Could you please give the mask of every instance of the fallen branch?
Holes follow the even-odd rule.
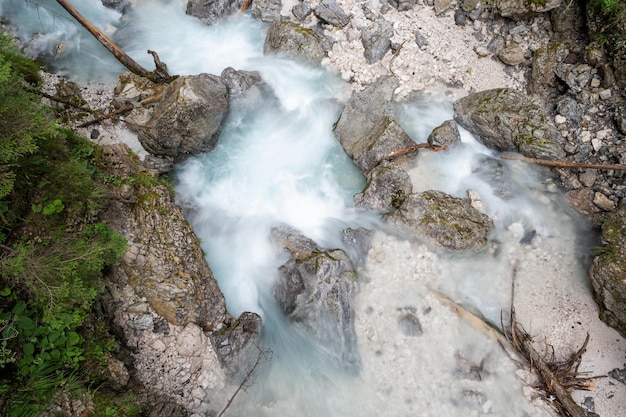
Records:
[[[393,152],[387,156],[386,160],[389,161],[393,160],[399,157],[416,151],[420,149],[429,149],[435,152],[438,152],[446,149],[448,146],[440,146],[432,145],[428,143],[421,143],[423,144],[418,144],[407,147]]]
[[[535,387],[545,392],[549,396],[554,396],[556,400],[551,403],[563,417],[586,417],[584,410],[572,398],[570,393],[574,390],[591,390],[595,388],[594,377],[584,378],[579,377],[578,369],[589,340],[588,334],[581,348],[575,352],[565,361],[557,361],[554,357],[554,353],[540,355],[532,345],[534,341],[516,320],[514,308],[511,314],[511,330],[504,330],[507,338],[517,351],[525,360],[540,380],[540,387]]]
[[[162,98],[162,93],[161,91],[156,94],[152,96],[138,102],[125,105],[114,111],[100,116],[93,120],[84,123],[78,126],[80,128],[86,127],[102,122],[102,121],[124,113],[132,110],[139,105],[145,105],[150,104],[159,100]]]
[[[408,40],[406,40],[402,42],[395,51],[394,51],[389,63],[389,70],[392,74],[396,75],[392,67],[393,63],[399,54],[403,46],[407,41]]]
[[[626,165],[617,165],[595,164],[581,163],[562,161],[558,161],[546,160],[514,155],[502,155],[501,158],[507,160],[518,160],[520,161],[534,163],[539,165],[555,167],[572,168],[596,169],[607,170],[626,170]]]
[[[112,53],[117,60],[129,70],[137,75],[148,79],[155,83],[161,84],[168,83],[177,77],[169,76],[168,72],[163,70],[164,66],[155,54],[148,50],[148,53],[152,53],[157,67],[155,71],[149,71],[144,68],[123,51],[122,49],[74,8],[67,0],[57,0],[57,2],[106,48]]]
[[[250,5],[252,2],[252,0],[245,0],[240,10],[241,13],[244,13]]]

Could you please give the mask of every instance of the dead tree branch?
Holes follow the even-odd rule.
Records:
[[[252,2],[252,0],[245,0],[240,10],[241,13],[244,13],[251,4]]]
[[[446,146],[440,146],[432,145],[428,143],[421,143],[423,144],[418,144],[407,147],[393,152],[387,156],[386,160],[391,161],[401,156],[418,151],[420,149],[429,149],[435,152],[438,152],[446,149]]]
[[[162,93],[161,91],[156,94],[152,96],[138,102],[125,105],[114,111],[106,114],[101,115],[93,120],[84,123],[78,126],[80,128],[84,128],[101,122],[106,119],[112,118],[119,115],[132,110],[138,105],[145,105],[153,103],[161,99],[162,97]]]
[[[507,160],[516,160],[533,163],[540,165],[553,167],[574,168],[592,169],[611,170],[626,170],[626,165],[617,165],[595,164],[581,163],[562,161],[558,161],[546,160],[514,155],[502,155],[501,158]]]
[[[157,68],[153,71],[149,71],[144,68],[123,51],[122,49],[74,8],[67,0],[57,0],[57,2],[106,48],[112,53],[117,60],[129,70],[137,75],[148,79],[155,83],[162,84],[168,83],[175,78],[169,75],[166,71],[161,70],[165,68],[154,52],[153,55]]]

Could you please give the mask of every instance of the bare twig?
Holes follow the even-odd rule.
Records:
[[[626,170],[626,165],[617,165],[595,164],[581,163],[562,161],[556,161],[539,159],[520,156],[514,155],[502,155],[501,158],[507,160],[517,160],[525,162],[529,162],[534,163],[539,165],[555,167],[572,168],[585,168],[590,169],[613,170]]]
[[[429,149],[435,152],[438,152],[446,149],[448,146],[440,146],[432,145],[428,143],[422,143],[403,148],[393,152],[387,156],[386,160],[390,161],[407,154],[412,153],[420,149]]]
[[[394,51],[389,63],[389,70],[392,74],[396,75],[392,67],[393,63],[399,54],[403,46],[407,41],[408,40],[406,40],[402,42],[395,51]]]
[[[116,116],[132,110],[136,107],[136,103],[132,103],[121,107],[114,111],[100,116],[93,120],[84,123],[78,126],[80,128],[88,127],[88,126],[99,123],[102,121]],[[138,102],[137,104],[141,105],[145,105],[153,103],[161,99],[162,97],[162,91],[160,91],[152,96]]]

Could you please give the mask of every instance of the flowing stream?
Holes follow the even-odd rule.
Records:
[[[462,146],[444,153],[421,152],[411,173],[415,191],[436,189],[464,198],[467,189],[477,190],[496,225],[490,248],[478,254],[454,256],[434,250],[423,243],[399,239],[381,227],[376,216],[354,209],[351,196],[362,190],[366,182],[333,137],[332,128],[350,94],[350,87],[329,70],[262,54],[266,25],[240,15],[209,27],[184,14],[186,1],[140,0],[124,15],[102,7],[99,0],[75,1],[75,6],[97,25],[105,29],[134,58],[149,69],[153,60],[145,51],[155,49],[173,74],[221,73],[225,67],[259,72],[271,89],[250,93],[234,101],[217,148],[178,165],[173,176],[180,201],[193,209],[189,219],[202,242],[209,263],[225,295],[229,312],[235,317],[244,311],[255,311],[263,317],[262,344],[274,354],[257,372],[255,381],[231,405],[232,415],[265,416],[436,416],[463,417],[489,415],[507,417],[549,415],[541,407],[532,405],[523,393],[514,365],[497,342],[459,319],[435,297],[435,289],[495,323],[510,310],[516,266],[531,256],[544,256],[546,263],[565,263],[574,280],[583,280],[579,222],[560,202],[560,195],[544,171],[513,162],[483,163],[497,154],[477,143],[468,132],[462,132]],[[356,328],[362,367],[358,374],[344,372],[325,359],[322,349],[291,325],[273,301],[271,288],[278,275],[277,268],[287,260],[269,241],[271,227],[288,224],[326,248],[342,248],[341,232],[347,227],[365,227],[375,231],[369,256],[359,267],[359,292],[356,297]],[[0,14],[14,24],[29,53],[47,58],[53,70],[77,80],[112,83],[123,69],[52,1],[28,2],[0,0]],[[443,97],[432,96],[398,106],[396,117],[415,142],[425,142],[432,128],[452,117],[451,103]],[[403,318],[409,314],[420,321],[421,335],[407,330]],[[233,387],[219,395],[230,396]]]

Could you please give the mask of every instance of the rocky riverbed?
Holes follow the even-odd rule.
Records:
[[[625,165],[626,161],[626,114],[621,83],[599,47],[587,47],[589,40],[584,24],[584,13],[570,2],[545,2],[556,8],[538,13],[510,11],[505,1],[483,4],[477,1],[358,2],[349,0],[338,3],[326,0],[300,3],[254,1],[249,12],[264,21],[279,21],[281,16],[315,33],[324,49],[321,63],[350,83],[355,94],[363,91],[382,76],[394,76],[398,83],[393,93],[399,99],[416,96],[445,97],[451,101],[485,90],[506,88],[534,99],[553,123],[562,144],[560,156],[570,162]],[[598,319],[599,312],[589,282],[570,283],[557,264],[575,262],[564,255],[555,263],[547,263],[549,240],[543,240],[524,255],[525,263],[517,269],[526,280],[517,280],[516,303],[519,319],[560,352],[568,353],[579,346],[587,332],[592,336],[581,369],[596,375],[619,371],[624,365],[626,342],[621,336]],[[176,317],[171,318],[168,332],[161,339],[158,324],[168,311],[161,295],[149,300],[152,292],[139,293],[131,278],[123,282],[118,276],[110,291],[128,306],[117,310],[116,319],[121,327],[129,323],[127,341],[134,343],[138,379],[146,385],[160,386],[153,365],[167,352],[167,373],[173,375],[165,389],[169,392],[180,390],[173,400],[181,404],[193,397],[190,408],[200,412],[210,407],[203,400],[209,390],[219,388],[222,371],[208,375],[218,359],[202,352],[211,348],[208,339],[192,335],[212,330],[195,320],[178,322]],[[625,190],[623,171],[613,170],[556,168],[554,172],[557,184],[567,195],[572,206],[594,225],[600,226],[609,214],[613,220],[605,229],[604,242],[613,249],[596,260],[596,273],[614,278],[624,271],[623,265],[602,266],[608,256],[624,249],[623,202]],[[598,389],[591,393],[576,392],[574,398],[592,415],[607,417],[626,414],[626,386],[612,377],[597,380]],[[131,149],[145,154],[135,135],[127,131],[123,124],[108,121],[84,130],[86,135],[102,145],[117,142],[130,143]],[[104,108],[112,102],[113,93],[108,86],[79,86],[82,95],[93,108]],[[392,259],[398,241],[380,243],[375,259]],[[137,263],[132,256],[144,258],[153,248],[143,246],[137,236],[130,236],[136,243],[129,264]],[[603,308],[604,319],[620,329],[620,314]],[[237,326],[232,317],[219,317],[219,330]],[[595,283],[595,291],[609,291],[605,299],[622,290]],[[61,86],[48,89],[53,94],[75,94]],[[175,273],[181,260],[177,254],[169,261]],[[143,116],[140,111],[128,119],[140,124]],[[382,261],[369,266],[372,272],[384,267]],[[191,338],[196,342],[192,350],[185,341]],[[235,1],[229,10],[238,10],[241,5]],[[139,295],[139,303],[127,302]]]

